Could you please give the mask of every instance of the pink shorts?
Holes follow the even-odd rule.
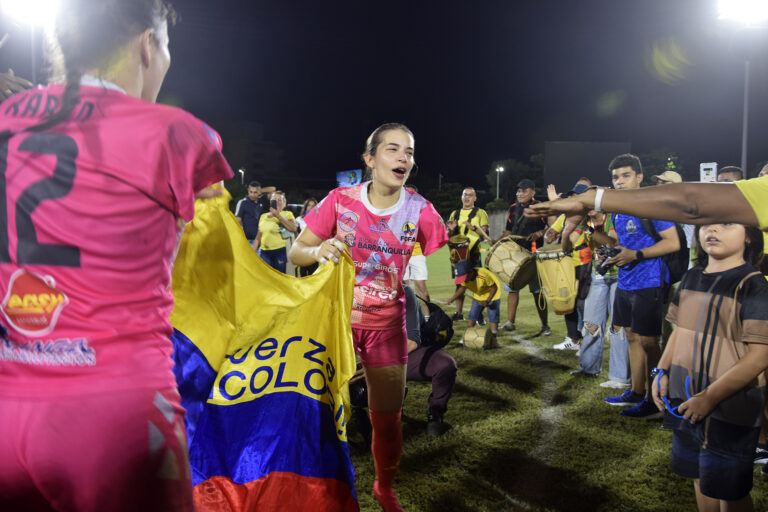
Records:
[[[408,359],[407,346],[407,332],[404,326],[385,330],[372,330],[354,327],[352,329],[354,344],[356,350],[364,367],[382,367],[407,364]]]
[[[101,393],[52,399],[8,398],[0,397],[0,510],[52,510],[103,511],[135,510],[148,511],[189,511],[193,509],[183,410],[177,390],[171,388],[160,390],[148,389]]]

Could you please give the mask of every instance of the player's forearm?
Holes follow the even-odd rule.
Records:
[[[315,249],[316,246],[308,245],[299,238],[292,245],[289,251],[288,256],[289,261],[295,265],[300,266],[308,266],[317,262],[317,257]]]

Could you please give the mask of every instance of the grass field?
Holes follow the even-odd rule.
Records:
[[[509,332],[500,334],[501,349],[487,352],[460,347],[457,343],[467,322],[456,323],[456,335],[446,349],[456,360],[460,371],[445,419],[451,430],[437,439],[425,433],[429,383],[411,382],[403,411],[404,448],[396,487],[401,503],[406,511],[515,511],[519,510],[606,511],[688,511],[697,509],[691,483],[670,473],[668,466],[671,433],[662,429],[660,421],[647,422],[625,419],[618,414],[619,408],[606,405],[602,399],[616,392],[597,385],[608,377],[607,348],[602,373],[598,380],[569,376],[569,371],[579,366],[575,352],[553,350],[549,347],[565,338],[564,319],[550,314],[549,322],[553,332],[551,337],[515,340]],[[350,449],[357,474],[356,486],[362,511],[380,510],[371,493],[374,474],[369,448],[350,426]],[[443,301],[453,293],[446,248],[428,258],[430,277],[428,286],[431,298]],[[536,333],[540,325],[528,289],[522,292],[517,319],[518,332],[524,336]],[[768,481],[763,480],[756,465],[753,495],[756,511],[768,508]],[[502,322],[506,311],[506,297],[502,297]],[[468,299],[464,304],[465,318],[472,302]],[[445,309],[451,315],[454,306]]]

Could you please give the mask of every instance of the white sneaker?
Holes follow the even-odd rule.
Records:
[[[604,388],[621,389],[628,389],[631,385],[628,383],[623,383],[619,381],[612,380],[608,380],[599,384],[599,386]]]
[[[580,350],[580,345],[574,342],[570,337],[566,337],[562,343],[554,345],[552,348],[558,350]]]
[[[515,323],[511,322],[507,320],[499,326],[500,331],[501,330],[510,331],[515,331]]]

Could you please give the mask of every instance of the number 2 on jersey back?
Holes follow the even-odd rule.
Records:
[[[75,160],[79,152],[76,142],[68,135],[52,133],[31,133],[19,146],[18,150],[43,155],[52,155],[56,157],[56,165],[52,176],[32,183],[22,192],[15,204],[17,243],[17,264],[36,264],[75,267],[80,267],[80,249],[72,246],[42,243],[38,241],[36,229],[32,220],[32,214],[42,201],[61,198],[67,195],[72,189],[76,173]],[[9,250],[7,185],[6,181],[8,157],[8,138],[0,145],[0,262],[11,262]]]

